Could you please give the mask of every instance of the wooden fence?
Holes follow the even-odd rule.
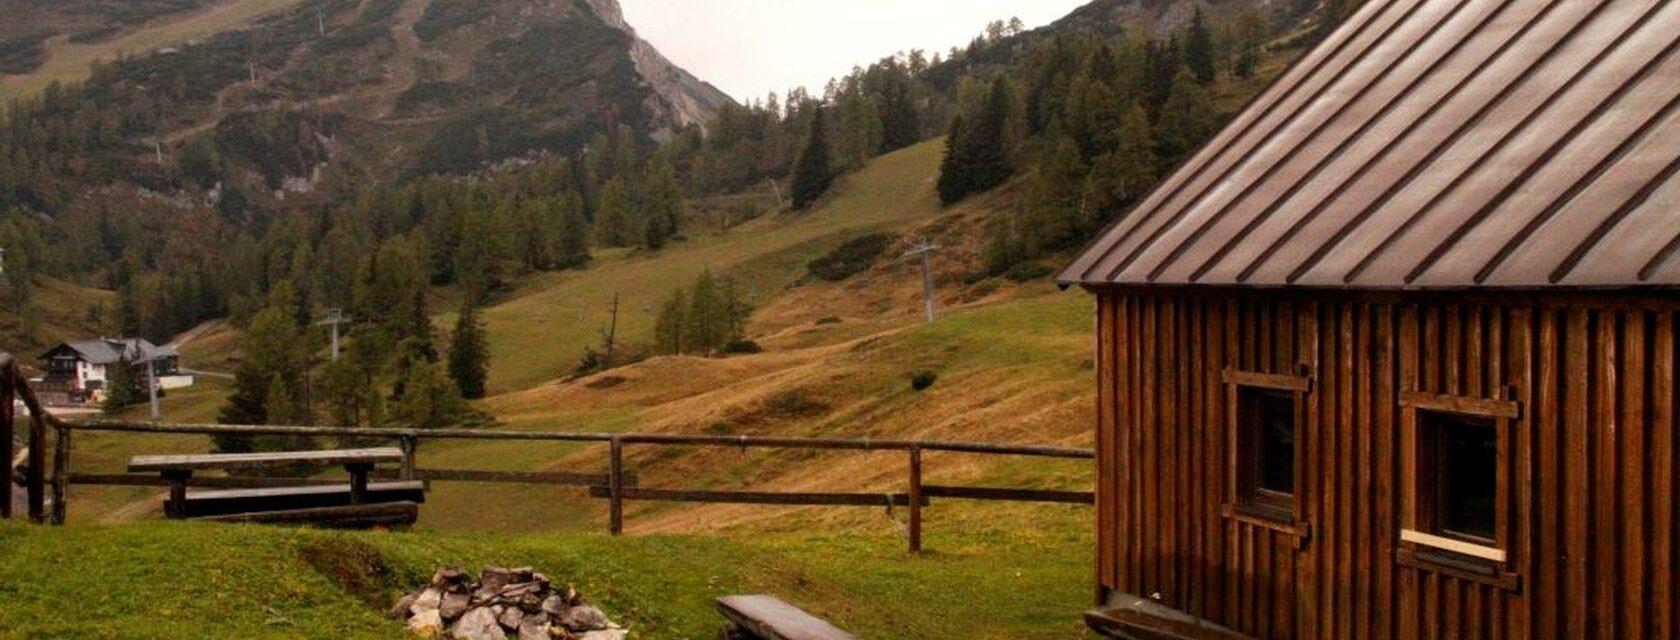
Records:
[[[399,469],[382,473],[399,480],[568,486],[583,488],[588,497],[609,501],[609,531],[615,536],[623,531],[624,504],[629,501],[682,502],[733,504],[881,507],[908,507],[908,548],[914,553],[922,549],[923,510],[933,498],[1092,505],[1092,492],[1006,487],[924,485],[924,453],[932,452],[1090,461],[1095,453],[1088,449],[924,440],[795,438],[739,436],[533,432],[452,429],[428,430],[321,427],[142,424],[117,421],[65,422],[44,411],[8,356],[0,356],[0,395],[7,413],[0,422],[8,460],[11,452],[13,397],[20,397],[31,410],[31,435],[25,485],[28,489],[29,517],[36,522],[47,522],[44,445],[49,427],[56,433],[51,481],[52,524],[65,522],[69,485],[118,486],[163,486],[164,480],[154,475],[124,474],[79,474],[70,472],[71,436],[76,431],[154,434],[231,435],[245,437],[276,435],[349,438],[397,442],[405,456]],[[625,466],[626,447],[675,447],[894,452],[906,454],[907,484],[903,493],[835,492],[776,492],[644,487]],[[484,440],[606,444],[606,471],[599,474],[419,468],[416,453],[421,440]],[[338,481],[305,478],[193,477],[189,486],[212,488],[241,488],[334,483]],[[5,497],[3,517],[12,517],[10,490]]]

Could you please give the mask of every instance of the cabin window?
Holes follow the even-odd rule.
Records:
[[[1514,543],[1514,505],[1510,504],[1512,463],[1511,430],[1518,413],[1517,403],[1508,400],[1468,398],[1421,393],[1407,393],[1402,396],[1405,487],[1401,559],[1410,566],[1456,574],[1514,589],[1515,575],[1506,571]]]
[[[1423,457],[1420,472],[1420,496],[1425,502],[1422,509],[1425,530],[1436,535],[1482,544],[1497,544],[1497,494],[1499,459],[1496,420],[1487,418],[1427,411],[1419,413],[1419,425]]]
[[[1298,529],[1296,510],[1300,468],[1299,445],[1302,422],[1301,409],[1309,383],[1306,378],[1256,373],[1228,372],[1229,400],[1232,408],[1229,430],[1232,496],[1226,510],[1231,516],[1265,525],[1276,525],[1292,533]]]
[[[1295,471],[1295,446],[1297,429],[1293,394],[1277,390],[1243,387],[1238,390],[1239,432],[1238,447],[1244,463],[1243,500],[1246,506],[1270,508],[1286,511],[1292,510],[1296,484]]]

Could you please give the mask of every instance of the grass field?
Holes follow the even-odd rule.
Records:
[[[227,0],[207,10],[188,15],[167,17],[148,25],[126,31],[114,38],[101,42],[82,44],[70,43],[66,36],[59,36],[46,41],[46,61],[34,72],[26,75],[0,76],[0,105],[17,98],[37,94],[53,82],[69,84],[87,79],[94,61],[112,60],[123,55],[144,55],[165,47],[177,45],[243,25],[263,16],[300,4],[304,0]]]
[[[720,620],[710,606],[716,596],[770,591],[868,639],[1060,639],[1088,637],[1078,618],[1089,597],[1089,539],[1069,520],[1029,529],[936,536],[930,553],[907,557],[897,540],[843,534],[743,539],[703,536],[645,536],[616,539],[592,534],[498,537],[408,533],[345,534],[225,525],[154,523],[120,527],[78,526],[56,529],[0,524],[0,639],[67,638],[404,638],[405,630],[380,615],[403,589],[421,585],[437,566],[530,565],[556,579],[574,585],[641,640],[714,639]]]
[[[936,218],[941,212],[932,190],[943,143],[936,140],[885,156],[849,180],[870,186],[865,189],[838,189],[838,197],[807,214],[789,214],[753,222],[721,235],[697,236],[655,253],[640,255],[606,254],[588,271],[546,275],[522,284],[512,299],[484,312],[492,344],[492,393],[522,390],[569,374],[587,345],[601,341],[596,331],[609,323],[614,294],[621,296],[620,332],[634,342],[648,339],[658,303],[676,287],[685,286],[704,269],[734,272],[765,300],[802,275],[804,263],[852,236],[876,229],[904,229]]]

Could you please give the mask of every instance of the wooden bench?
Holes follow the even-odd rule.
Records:
[[[377,464],[402,462],[404,453],[398,448],[373,448],[365,449],[236,454],[137,456],[130,460],[129,472],[159,472],[169,484],[169,498],[165,506],[166,515],[173,520],[190,517],[186,488],[195,472],[210,470],[224,471],[281,468],[299,466],[322,466],[343,465],[350,475],[350,482],[346,488],[348,505],[341,506],[314,504],[304,509],[291,509],[265,512],[273,514],[330,507],[341,509],[342,513],[329,514],[317,511],[314,515],[347,515],[357,513],[357,508],[374,503],[368,481],[369,474]],[[309,496],[330,500],[332,494],[310,494],[314,487],[255,490],[264,494],[253,496],[252,505],[260,507],[263,501],[285,500],[281,495],[290,491],[293,495],[288,499],[299,500]],[[248,515],[265,510],[247,508]],[[417,503],[408,502],[415,507],[410,510],[417,514]],[[220,514],[224,517],[239,514]]]
[[[185,500],[185,518],[209,518],[255,512],[270,512],[302,509],[353,506],[350,486],[321,485],[320,486],[272,487],[247,489],[193,491],[188,493]],[[365,500],[367,504],[383,504],[401,502],[425,503],[426,483],[419,481],[403,482],[370,482]]]
[[[717,609],[728,621],[725,630],[725,637],[734,640],[858,640],[857,636],[839,629],[775,597],[762,595],[720,597],[716,602]]]

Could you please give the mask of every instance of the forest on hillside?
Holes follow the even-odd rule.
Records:
[[[212,49],[189,76],[174,62],[139,57],[99,66],[85,86],[51,87],[41,96],[9,104],[0,131],[0,241],[13,286],[6,294],[13,312],[28,315],[31,279],[46,275],[118,291],[112,308],[90,307],[85,314],[114,333],[162,340],[209,318],[228,318],[247,332],[237,389],[222,419],[237,422],[445,425],[474,418],[464,399],[483,395],[483,338],[476,311],[527,274],[586,267],[600,250],[658,251],[696,231],[689,202],[706,196],[785,186],[793,213],[819,203],[834,183],[879,155],[948,135],[938,191],[947,204],[1019,180],[1025,195],[997,215],[988,233],[985,264],[972,278],[1048,269],[1034,262],[1077,245],[1140,198],[1264,83],[1257,75],[1324,33],[1347,9],[1298,3],[1280,10],[1249,8],[1212,15],[1197,10],[1186,26],[1161,34],[1126,27],[1023,29],[1018,22],[995,22],[967,47],[933,54],[915,50],[860,67],[815,92],[803,88],[724,108],[710,125],[685,127],[663,143],[621,123],[579,144],[534,155],[493,159],[496,143],[482,126],[454,143],[480,160],[472,170],[410,172],[335,195],[292,204],[261,191],[328,159],[340,119],[316,111],[256,110],[219,122],[159,165],[144,141],[168,129],[171,111],[199,107],[248,69],[220,67]],[[694,286],[670,306],[654,348],[668,352],[720,352],[737,342],[746,307],[724,279]],[[358,319],[349,356],[319,372],[314,358],[325,338],[313,321],[324,309],[344,309]],[[461,322],[448,340],[433,335],[429,293],[440,286],[459,292]],[[728,217],[732,224],[769,211],[758,206]],[[138,77],[165,90],[132,93]],[[254,172],[258,187],[234,179]],[[701,328],[690,317],[719,318]],[[706,335],[685,340],[688,326]]]

